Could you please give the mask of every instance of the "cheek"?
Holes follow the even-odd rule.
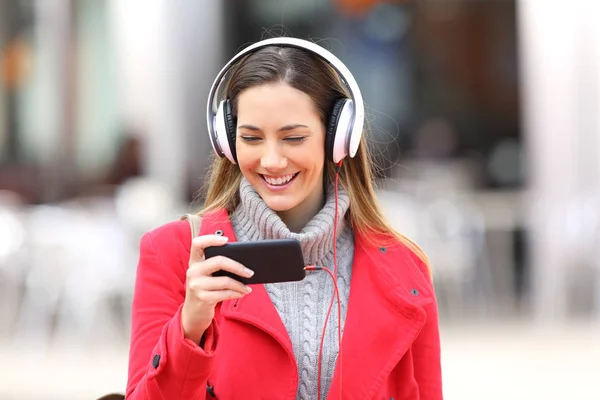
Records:
[[[301,154],[298,154],[298,160],[300,160],[303,165],[314,170],[314,172],[319,172],[323,171],[325,159],[324,146],[321,146],[319,142],[316,142],[307,147],[303,150]]]
[[[250,147],[241,145],[237,147],[237,159],[239,168],[243,171],[246,171],[256,166],[260,161],[259,156],[255,154]]]
[[[305,154],[301,157],[299,157],[300,163],[304,168],[311,170],[311,172],[316,174],[322,172],[324,165],[324,157],[320,154],[314,152],[310,152]]]

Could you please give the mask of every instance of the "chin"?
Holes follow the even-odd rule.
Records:
[[[297,204],[283,199],[263,199],[268,207],[274,211],[277,212],[283,212],[288,211],[294,208]]]

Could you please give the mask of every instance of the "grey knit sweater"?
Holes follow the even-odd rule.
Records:
[[[315,399],[317,391],[319,347],[327,310],[334,288],[331,278],[324,270],[320,272],[309,272],[306,278],[299,282],[280,283],[264,285],[286,328],[291,340],[299,372],[299,383],[297,399]],[[333,185],[329,188],[325,205],[300,233],[291,232],[275,212],[270,209],[247,180],[243,179],[240,185],[241,204],[230,217],[238,241],[291,238],[299,239],[302,247],[306,265],[317,265],[326,267],[333,271],[333,225],[335,213],[335,200]],[[342,334],[347,307],[351,276],[354,250],[353,232],[343,218],[349,208],[349,197],[340,187],[338,194],[337,260],[338,264],[337,282],[340,293],[342,312]],[[330,388],[338,353],[337,322],[337,306],[334,302],[328,324],[324,341],[321,378],[321,392],[319,398],[325,398]]]

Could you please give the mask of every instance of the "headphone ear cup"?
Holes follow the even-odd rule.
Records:
[[[339,124],[342,109],[348,100],[349,99],[339,99],[335,101],[331,111],[326,131],[325,146],[326,156],[329,161],[336,162],[334,159],[334,149],[337,136],[340,129]],[[340,132],[340,134],[345,134],[345,132]]]
[[[224,111],[224,117],[225,131],[229,147],[232,160],[231,161],[237,164],[236,141],[236,126],[237,122],[233,114],[230,100],[226,99],[223,103]]]

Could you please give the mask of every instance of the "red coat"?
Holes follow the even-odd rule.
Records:
[[[295,399],[298,385],[298,370],[287,331],[263,286],[255,285],[252,293],[238,301],[227,301],[217,305],[215,318],[205,335],[204,349],[182,336],[181,309],[185,294],[185,281],[191,238],[188,221],[171,222],[145,234],[142,239],[133,306],[127,399],[197,399],[242,400],[265,399]],[[342,345],[343,375],[337,365],[327,399],[338,399],[341,384],[343,399],[441,400],[442,392],[437,304],[427,269],[414,254],[401,244],[381,249],[368,243],[365,237],[356,234],[353,271]],[[226,212],[204,215],[201,234],[213,233],[220,229],[233,241],[236,237]]]

